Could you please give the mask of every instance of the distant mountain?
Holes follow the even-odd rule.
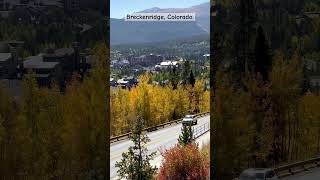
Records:
[[[165,41],[174,39],[185,38],[193,36],[202,35],[209,35],[210,19],[210,2],[187,8],[177,8],[161,9],[156,7],[140,11],[140,13],[169,13],[167,12],[182,13],[187,12],[196,13],[196,22],[134,22],[124,21],[124,19],[115,19],[111,18],[110,23],[110,39],[112,45],[123,44],[132,44],[139,43],[158,42]]]
[[[157,7],[152,8],[141,11],[138,13],[173,13],[171,12],[180,13],[196,13],[196,20],[200,26],[202,26],[206,31],[210,32],[210,2],[209,2],[187,8],[171,8],[161,9]]]
[[[138,56],[142,54],[148,54],[152,53],[155,54],[159,54],[171,56],[179,56],[185,58],[189,60],[194,59],[201,57],[205,54],[208,54],[210,50],[210,37],[207,35],[201,35],[197,36],[187,37],[180,39],[174,39],[155,43],[151,42],[147,43],[129,44],[112,45],[111,48],[112,51],[120,51],[123,57],[127,57],[131,55]]]

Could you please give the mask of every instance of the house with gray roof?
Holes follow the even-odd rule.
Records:
[[[59,84],[63,84],[63,79],[62,68],[59,62],[50,62],[44,61],[44,59],[42,55],[37,55],[39,56],[31,56],[26,59],[23,63],[24,73],[25,74],[31,71],[35,73],[35,77],[37,81],[40,86],[50,86],[53,80],[54,81],[58,82]]]
[[[15,48],[10,48],[11,52],[0,53],[0,79],[12,79],[16,78],[17,72],[17,68],[19,59]]]

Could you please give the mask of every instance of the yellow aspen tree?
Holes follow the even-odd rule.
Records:
[[[28,151],[27,147],[30,147],[29,155],[28,158],[30,158],[27,172],[32,177],[37,177],[41,176],[43,169],[43,165],[41,159],[43,156],[42,135],[41,132],[41,110],[42,98],[41,93],[33,73],[29,73],[26,77],[24,81],[23,96],[24,97],[23,102],[23,117],[26,123],[26,128],[30,133],[26,134],[28,137],[28,142],[29,146],[26,147],[27,152]]]
[[[200,107],[200,112],[209,112],[210,110],[210,93],[209,91],[205,91],[202,93]]]
[[[202,99],[201,100],[202,96],[202,95],[204,91],[204,81],[202,80],[196,80],[195,87],[194,85],[193,91],[193,95],[194,101],[193,101],[195,104],[195,113],[199,113],[200,112],[200,108]]]

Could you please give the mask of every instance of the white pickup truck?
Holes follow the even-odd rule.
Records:
[[[187,115],[183,118],[182,123],[182,125],[197,125],[197,119],[196,115]]]

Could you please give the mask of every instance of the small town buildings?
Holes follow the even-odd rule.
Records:
[[[155,65],[155,69],[156,71],[167,70],[167,69],[176,67],[176,69],[179,65],[179,62],[177,61],[163,61],[165,62],[161,62],[160,64]]]
[[[66,72],[72,72],[74,71],[80,67],[80,58],[79,54],[76,54],[74,49],[72,48],[61,48],[59,49],[48,49],[46,53],[44,54],[43,55],[43,61],[46,62],[56,62],[61,64],[63,68]]]
[[[210,54],[204,54],[203,57],[207,59],[208,58],[210,58]]]
[[[60,85],[63,84],[63,78],[62,67],[60,63],[56,62],[44,61],[44,57],[41,55],[37,55],[39,56],[32,56],[27,58],[23,63],[24,72],[23,73],[25,74],[32,71],[34,74],[35,72],[35,77],[37,81],[40,86],[50,86],[53,80],[60,84]]]
[[[116,87],[117,86],[117,82],[114,78],[110,78],[110,86],[112,87]]]
[[[77,12],[81,11],[80,10],[80,0],[63,0],[63,6],[65,11],[68,12],[72,13]]]
[[[131,76],[130,77],[126,77],[118,80],[117,82],[117,86],[119,86],[123,88],[127,88],[131,89],[130,88],[137,85],[138,84],[138,80],[135,78]]]
[[[51,48],[46,51],[46,53],[42,53],[36,56],[31,56],[27,58],[23,62],[21,66],[22,72],[22,76],[26,74],[30,71],[34,72],[39,85],[44,86],[49,86],[54,81],[58,83],[62,87],[64,87],[67,81],[71,80],[73,73],[79,73],[83,77],[86,72],[90,69],[93,62],[93,57],[90,53],[80,52],[78,45],[74,43],[72,48],[65,48],[53,49]]]
[[[168,70],[173,68],[177,68],[181,67],[182,63],[183,65],[184,60],[182,59],[178,60],[180,61],[164,61],[159,64],[155,65],[155,71],[159,71]]]
[[[149,66],[153,66],[162,62],[163,60],[164,62],[164,57],[160,55],[157,55],[152,54],[148,55],[144,55],[137,57],[129,57],[128,61],[130,62],[130,65],[134,65]]]
[[[0,79],[10,79],[15,78],[16,70],[16,65],[17,65],[14,59],[14,58],[11,53],[0,53]]]
[[[111,60],[110,64],[114,67],[129,66],[130,64],[130,62],[128,60],[124,59],[119,59],[117,60]]]
[[[11,46],[10,51],[12,52],[0,53],[0,79],[12,79],[16,78],[17,71],[17,67],[19,62],[19,59],[16,48],[12,47]]]
[[[116,80],[115,78],[110,78],[110,86],[116,88],[116,87],[120,87],[124,89],[128,88],[129,89],[137,85],[138,85],[138,81],[135,77],[129,76],[131,77],[124,77],[120,79]]]

